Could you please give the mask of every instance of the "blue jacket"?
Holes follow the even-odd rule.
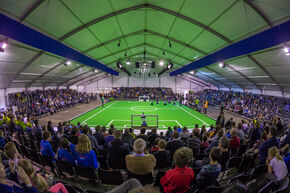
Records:
[[[221,168],[220,164],[213,165],[209,164],[204,166],[203,166],[201,170],[197,176],[196,179],[198,181],[198,185],[201,187],[211,186],[215,184],[216,180],[217,179],[219,174],[221,170]]]
[[[41,155],[52,156],[50,157],[55,157],[55,153],[54,153],[51,145],[48,141],[44,140],[42,140],[40,144],[40,147]]]
[[[72,154],[72,153],[65,149],[61,148],[58,150],[57,157],[57,159],[60,160],[69,162],[73,164],[75,164],[75,160]]]
[[[98,164],[96,155],[94,151],[92,150],[91,149],[89,153],[86,153],[82,154],[74,150],[73,152],[74,156],[76,159],[77,165],[81,166],[92,167],[96,169],[98,168]]]
[[[288,170],[289,173],[290,171],[290,153],[288,153],[286,157],[283,158]]]
[[[260,158],[260,162],[263,163],[265,162],[268,156],[268,149],[274,146],[278,148],[279,150],[279,142],[277,138],[275,137],[271,137],[271,138],[267,140],[260,145],[258,149],[259,150]]]
[[[4,137],[1,137],[0,140],[0,147],[4,147],[5,145]]]

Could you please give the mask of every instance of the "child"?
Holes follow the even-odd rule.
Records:
[[[197,176],[196,179],[197,180],[199,189],[202,189],[208,186],[212,186],[215,185],[216,180],[221,170],[221,166],[220,165],[218,162],[221,156],[221,150],[217,147],[213,147],[210,152],[209,156],[210,160],[210,164],[203,166],[201,170]]]
[[[165,150],[166,144],[167,144],[165,140],[164,139],[160,139],[159,141],[158,139],[157,145],[158,143],[159,150],[153,153],[154,157],[155,155],[156,163],[156,168],[161,169],[163,169],[170,166],[170,152],[167,150]]]
[[[205,134],[202,138],[202,144],[201,142],[200,147],[204,148],[202,147],[207,148],[209,147],[209,142],[206,140],[208,139],[206,135]]]
[[[165,174],[161,179],[160,182],[163,187],[165,193],[183,192],[187,192],[189,190],[192,180],[193,182],[194,176],[194,171],[190,168],[188,166],[192,160],[193,158],[193,154],[191,149],[184,147],[177,149],[173,157],[175,164],[175,169],[168,170]]]
[[[75,160],[72,154],[69,146],[69,142],[66,138],[62,138],[60,141],[60,149],[58,150],[57,157],[58,160],[66,161],[72,163],[70,164],[75,164]]]
[[[277,148],[278,147],[271,147],[268,151],[268,157],[266,163],[268,167],[268,178],[269,178],[275,182],[277,184],[279,184],[286,177],[288,172],[287,167]]]

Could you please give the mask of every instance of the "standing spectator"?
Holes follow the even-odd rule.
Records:
[[[183,141],[179,139],[179,133],[176,131],[174,131],[172,135],[173,139],[167,143],[166,148],[164,149],[169,150],[171,156],[172,158],[176,150],[182,147],[184,147],[184,143]]]
[[[193,182],[194,176],[194,171],[190,168],[188,168],[188,166],[192,160],[193,156],[192,151],[188,148],[184,147],[179,149],[175,152],[175,153],[173,158],[175,163],[175,169],[168,170],[165,174],[161,179],[160,182],[163,187],[165,193],[185,193],[189,190],[192,180]]]
[[[166,145],[166,141],[164,139],[160,139],[158,142],[159,151],[155,152],[154,153],[155,158],[157,162],[156,163],[156,168],[161,169],[163,169],[170,166],[170,152],[167,150],[165,150]]]
[[[238,130],[237,135],[240,139],[240,143],[243,144],[244,138],[244,133],[242,125],[242,123],[239,123],[238,126]]]
[[[213,139],[209,146],[209,150],[210,149],[214,147],[217,147],[219,143],[219,141],[223,136],[223,131],[221,130],[219,130],[216,135]]]
[[[88,136],[91,142],[92,148],[98,149],[99,147],[98,141],[96,139],[90,132],[92,131],[90,129],[86,124],[82,130],[82,133]]]
[[[230,153],[229,142],[228,138],[225,136],[224,136],[219,140],[219,144],[218,146],[221,151],[221,155],[218,162],[221,164],[221,167],[223,171],[225,170],[226,166],[227,163],[230,157]]]
[[[108,164],[110,168],[115,169],[126,169],[126,162],[125,158],[130,152],[128,146],[121,140],[122,138],[122,133],[120,130],[116,130],[115,132],[114,130],[114,140],[109,143],[108,148]]]
[[[225,121],[224,112],[221,111],[219,116],[218,117],[216,122],[216,126],[219,126],[221,128],[225,127],[224,126]]]

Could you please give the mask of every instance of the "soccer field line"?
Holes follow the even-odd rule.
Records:
[[[113,105],[117,103],[119,101],[117,101],[113,103],[101,110],[96,113],[85,120],[80,123],[83,123],[81,124],[86,123],[86,121],[87,121],[95,116],[108,108]]]
[[[207,124],[209,123],[207,123],[201,119],[194,115],[188,111],[184,109],[179,106],[176,106],[179,108],[192,116],[199,120],[205,124],[209,125]]]
[[[112,107],[109,109],[124,109],[131,110],[132,107]],[[175,110],[179,108],[164,108],[160,107],[162,108],[156,107],[154,107],[158,109],[156,110],[165,110],[163,109],[168,110]],[[136,107],[141,107],[139,108],[146,107],[151,107],[149,106],[133,106]],[[142,111],[141,109],[140,111]],[[149,108],[148,109],[149,111]]]
[[[110,121],[109,124],[108,123],[106,127],[108,127],[115,121],[132,122],[130,121],[132,120],[126,120],[118,119],[114,119]],[[183,126],[176,120],[158,120],[162,122],[163,121],[164,122],[168,122],[172,121],[177,123],[181,128]],[[161,126],[164,128],[165,128],[165,125],[158,125]],[[127,124],[125,124],[124,127],[127,127]],[[97,126],[95,125],[88,125],[91,126]],[[156,125],[151,125],[154,126],[158,126]]]

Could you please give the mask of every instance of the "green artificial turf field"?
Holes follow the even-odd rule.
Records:
[[[167,127],[180,126],[182,127],[187,126],[189,129],[194,128],[195,124],[199,124],[199,128],[203,124],[208,128],[211,124],[215,124],[215,120],[212,119],[207,116],[189,108],[189,107],[170,104],[164,105],[162,101],[158,105],[155,101],[153,106],[151,102],[127,101],[112,101],[105,104],[104,107],[100,106],[71,120],[71,123],[76,124],[80,121],[83,125],[86,124],[91,127],[93,127],[97,125],[109,127],[112,123],[116,129],[120,129],[127,128],[131,127],[131,115],[141,115],[143,111],[145,115],[158,115],[158,129],[167,129]],[[156,117],[151,117],[147,116],[145,120],[148,126],[155,126],[157,123]],[[137,116],[133,118],[133,126],[141,126],[143,120]]]

